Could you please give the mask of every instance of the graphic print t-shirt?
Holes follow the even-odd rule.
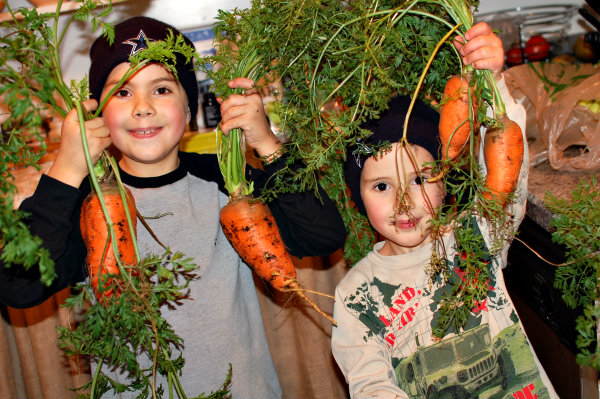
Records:
[[[489,297],[472,309],[467,326],[461,334],[450,334],[438,343],[432,339],[432,327],[440,293],[446,288],[440,280],[431,286],[423,267],[430,262],[432,246],[426,246],[412,253],[395,256],[380,256],[381,241],[372,252],[349,272],[336,291],[336,305],[334,317],[343,328],[334,328],[332,342],[335,357],[347,378],[353,397],[383,397],[438,398],[466,398],[470,397],[527,399],[557,397],[546,375],[534,354],[509,297],[497,261],[490,265],[495,280],[489,281]],[[447,248],[453,248],[454,237],[449,235],[443,240]],[[449,262],[450,272],[461,278]]]

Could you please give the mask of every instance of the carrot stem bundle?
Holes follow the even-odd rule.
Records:
[[[220,218],[223,231],[232,246],[246,264],[260,277],[281,292],[294,292],[308,303],[319,313],[336,325],[334,320],[324,312],[308,297],[296,278],[296,273],[292,258],[284,244],[273,216],[268,206],[252,197],[253,183],[246,180],[246,162],[243,132],[239,128],[231,130],[226,136],[218,125],[217,130],[217,154],[220,170],[225,182],[225,187],[229,194],[229,203],[221,209]],[[260,77],[262,59],[257,49],[237,44],[226,38],[221,45],[220,51],[224,54],[229,53],[232,57],[221,63],[220,68],[206,72],[216,82],[217,90],[222,98],[226,98],[231,94],[244,92],[240,89],[232,89],[227,86],[227,82],[238,77],[247,77],[257,81]]]

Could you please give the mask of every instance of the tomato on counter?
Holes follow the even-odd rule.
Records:
[[[506,64],[510,66],[518,65],[523,63],[524,59],[528,61],[541,61],[546,59],[550,56],[551,50],[551,46],[547,39],[540,35],[534,35],[525,43],[523,49],[521,48],[519,43],[513,44],[512,48],[506,52]]]
[[[534,35],[526,42],[524,50],[525,56],[528,60],[535,61],[543,60],[549,57],[550,53],[550,44],[547,39],[540,35]]]
[[[521,48],[517,45],[516,45],[506,52],[506,63],[510,66],[519,65],[523,63],[523,59],[522,52]]]

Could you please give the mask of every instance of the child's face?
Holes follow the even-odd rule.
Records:
[[[129,173],[141,177],[158,176],[168,173],[177,168],[179,143],[190,119],[190,113],[186,94],[180,83],[169,71],[159,64],[149,64],[135,74],[117,90],[106,104],[102,112],[104,123],[109,129],[113,145],[124,155],[119,164]],[[112,70],[106,81],[101,98],[103,99],[118,82],[129,68],[129,63],[121,63]]]
[[[398,143],[391,146],[391,150],[377,157],[371,157],[366,160],[361,175],[361,196],[366,209],[368,218],[374,229],[384,237],[386,242],[380,252],[384,255],[392,255],[410,252],[432,241],[430,223],[437,208],[443,203],[443,191],[441,183],[426,183],[427,179],[433,176],[429,165],[423,165],[434,161],[432,155],[422,147],[415,145],[410,146],[415,156],[415,163],[411,162],[407,150]],[[417,170],[413,165],[418,165]]]

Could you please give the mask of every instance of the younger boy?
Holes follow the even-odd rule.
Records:
[[[236,398],[279,398],[281,390],[269,350],[252,274],[232,248],[222,232],[219,220],[219,210],[228,202],[215,154],[206,155],[178,152],[179,144],[189,122],[197,113],[197,84],[193,65],[178,57],[176,63],[177,79],[161,64],[151,63],[127,80],[111,97],[102,111],[102,117],[85,122],[87,138],[93,162],[98,160],[103,150],[111,144],[121,153],[119,164],[121,178],[133,193],[140,215],[162,217],[146,219],[152,230],[167,247],[194,259],[198,277],[190,282],[190,299],[175,309],[164,309],[164,316],[184,342],[185,367],[180,377],[185,393],[195,396],[218,389],[225,380],[230,362],[233,373],[231,392]],[[57,291],[88,278],[85,263],[86,252],[79,227],[80,204],[90,190],[76,112],[71,112],[63,123],[61,145],[56,159],[47,175],[42,177],[33,196],[22,203],[21,209],[30,213],[29,224],[32,233],[41,237],[55,262],[57,277],[51,287],[42,286],[36,271],[0,265],[0,301],[15,307],[29,307],[41,303]],[[343,223],[334,205],[321,190],[321,198],[317,199],[312,192],[281,195],[269,205],[275,217],[285,243],[292,254],[299,256],[326,255],[340,247],[346,238]],[[169,31],[179,34],[173,27],[151,18],[135,17],[116,25],[113,46],[103,37],[96,40],[90,51],[91,63],[89,79],[92,98],[83,104],[91,112],[129,69],[129,56],[145,46],[148,40],[165,40]],[[235,79],[229,85],[247,90],[245,94],[231,96],[222,105],[223,129],[241,128],[260,156],[278,154],[281,144],[269,128],[260,97],[249,79]],[[273,155],[262,170],[249,168],[249,173],[259,194],[267,179],[286,163]],[[143,226],[138,222],[138,244],[142,257],[152,254],[163,254],[164,250]],[[134,397],[140,393],[129,393],[121,396]],[[166,380],[158,380],[165,390]]]
[[[432,177],[431,164],[440,158],[440,146],[438,130],[439,114],[423,102],[417,102],[411,113],[407,136],[413,158],[409,157],[407,147],[398,144],[411,98],[397,97],[390,101],[388,109],[376,120],[367,121],[366,128],[373,133],[364,143],[368,146],[392,142],[391,148],[365,156],[356,156],[350,148],[346,164],[346,180],[358,210],[368,216],[371,225],[383,238],[366,257],[353,267],[337,287],[334,317],[339,324],[332,331],[332,348],[334,356],[347,380],[352,398],[523,397],[555,398],[556,394],[529,343],[504,284],[502,270],[506,263],[507,242],[501,253],[489,262],[492,278],[489,282],[490,296],[478,309],[472,309],[464,332],[447,334],[441,341],[434,339],[431,328],[435,325],[435,310],[439,308],[439,294],[447,285],[441,278],[431,282],[427,272],[434,248],[443,248],[449,274],[458,274],[451,266],[456,253],[453,226],[449,226],[434,239],[431,222],[443,203],[445,195],[442,182],[427,182]],[[473,65],[490,69],[500,79],[503,58],[497,39],[486,24],[478,24],[468,32],[466,44],[458,44],[459,52]],[[524,216],[528,165],[526,148],[514,202],[506,211],[514,216],[512,229],[516,230]],[[509,118],[517,122],[524,133],[525,113],[523,107],[515,103],[502,80],[497,79]],[[485,219],[476,218],[487,245],[491,244],[490,230]]]

